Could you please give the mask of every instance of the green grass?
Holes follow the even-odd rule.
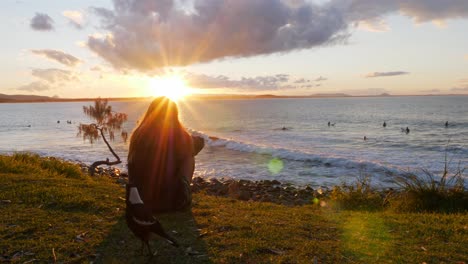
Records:
[[[35,259],[35,263],[59,262],[64,263],[182,263],[315,263],[369,263],[461,263],[468,259],[466,247],[468,243],[468,215],[464,213],[448,214],[426,213],[402,213],[380,210],[339,210],[334,207],[318,205],[330,204],[328,200],[315,204],[291,207],[269,203],[241,201],[211,196],[202,193],[194,194],[192,211],[161,215],[160,220],[165,227],[181,244],[182,248],[174,248],[161,240],[151,241],[152,248],[158,252],[150,261],[140,254],[140,243],[126,227],[123,215],[124,203],[124,189],[105,177],[91,178],[76,170],[77,166],[54,159],[42,159],[36,156],[22,154],[10,157],[0,155],[0,262],[15,255],[12,263],[23,263]]]

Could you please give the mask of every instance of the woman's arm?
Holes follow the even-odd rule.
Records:
[[[178,174],[177,176],[182,179],[187,181],[188,184],[190,184],[192,180],[193,175],[195,166],[195,160],[193,156],[187,156],[181,161],[180,166],[177,172]]]
[[[193,149],[193,156],[195,156],[203,149],[205,142],[204,143],[204,138],[200,137],[201,136],[196,136],[192,135]]]

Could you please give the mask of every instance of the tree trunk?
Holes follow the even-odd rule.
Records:
[[[104,165],[104,164],[109,166],[119,164],[122,162],[119,160],[111,162],[108,159],[104,161],[97,161],[92,164],[89,168],[89,174],[92,176],[94,176],[95,171],[96,167],[101,166],[99,165]]]
[[[92,176],[94,176],[95,170],[97,166],[104,165],[104,164],[109,166],[119,164],[121,163],[120,157],[117,155],[110,145],[105,136],[102,128],[97,128],[100,132],[103,139],[110,151],[117,160],[115,161],[110,162],[108,158],[104,161],[97,161],[92,164],[89,169],[89,174]]]

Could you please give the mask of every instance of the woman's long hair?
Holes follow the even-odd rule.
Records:
[[[142,193],[143,199],[145,203],[153,203],[157,201],[163,202],[167,199],[171,199],[172,192],[178,183],[177,174],[177,170],[185,157],[192,156],[193,150],[192,138],[181,124],[178,118],[178,114],[177,105],[166,97],[160,97],[153,100],[148,109],[142,121],[132,134],[129,147],[128,164],[129,181],[138,186]]]

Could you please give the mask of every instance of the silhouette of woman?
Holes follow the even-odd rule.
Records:
[[[182,210],[190,206],[191,198],[190,184],[193,175],[195,163],[194,157],[204,147],[204,140],[199,137],[193,137],[187,132],[178,119],[178,110],[175,103],[165,97],[158,97],[151,103],[143,119],[133,133],[130,142],[128,158],[128,165],[129,183],[137,187],[144,204],[149,206],[154,213]]]

